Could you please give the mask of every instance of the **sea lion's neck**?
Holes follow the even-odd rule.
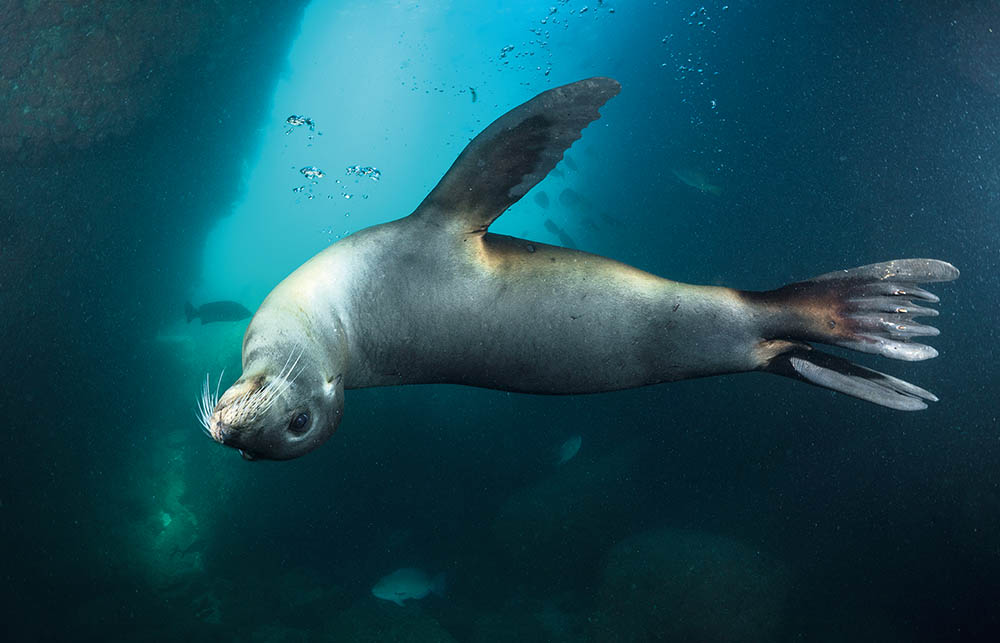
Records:
[[[323,280],[302,278],[300,274],[307,264],[283,281],[268,297],[255,314],[244,336],[242,358],[244,376],[279,371],[289,359],[299,359],[299,367],[306,366],[313,372],[331,380],[343,375],[347,367],[347,333],[336,306],[316,305],[316,301],[330,301],[327,293],[317,291]],[[318,285],[305,287],[310,282]]]

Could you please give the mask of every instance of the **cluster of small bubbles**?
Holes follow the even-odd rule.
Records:
[[[347,186],[339,179],[335,179],[335,183],[337,184],[339,192],[338,196],[346,200],[350,200],[354,196],[353,193],[349,192]],[[326,197],[331,200],[335,198],[335,194],[330,194]],[[364,197],[367,198],[367,195]]]
[[[308,201],[324,195],[314,191],[314,186],[319,185],[319,180],[327,176],[322,169],[312,165],[307,165],[302,167],[290,166],[308,180],[307,184],[299,185],[292,187],[292,192],[297,195],[304,196]],[[353,183],[357,183],[359,179],[364,178],[377,182],[381,179],[381,171],[375,167],[371,166],[352,165],[346,168],[346,174],[356,177]],[[337,188],[335,193],[329,193],[325,195],[327,199],[341,198],[345,200],[352,200],[356,196],[341,179],[334,179]],[[314,128],[314,122],[307,117],[292,115],[287,118],[285,122],[291,127],[290,132],[296,127],[308,126],[310,129]],[[368,194],[362,194],[361,199],[368,199]],[[345,213],[345,217],[350,215]]]
[[[705,6],[701,6],[696,10],[691,12],[686,19],[687,24],[699,27],[708,31],[713,34],[717,33],[710,24],[712,19]],[[728,5],[724,5],[720,10],[724,11],[728,10]]]
[[[593,16],[596,20],[602,13],[615,14],[615,9],[607,6],[605,0],[597,0],[596,5],[584,5],[578,8],[571,6],[572,0],[558,0],[558,4],[549,6],[546,15],[540,17],[537,22],[543,27],[529,26],[528,30],[535,38],[517,45],[509,44],[502,47],[499,54],[494,60],[498,66],[498,70],[512,69],[523,71],[533,68],[547,78],[552,72],[552,53],[550,45],[551,33],[549,28],[555,26],[567,30],[574,19],[579,19],[583,16]],[[523,62],[519,64],[510,64],[513,59],[529,59],[537,54],[543,55],[548,59],[543,63]],[[531,83],[521,83],[527,85]]]
[[[342,238],[350,235],[351,233],[349,229],[345,229],[341,232],[337,232],[334,226],[330,225],[320,229],[320,233],[326,235],[328,243],[332,243]],[[348,217],[350,213],[346,212],[344,217]]]
[[[687,78],[689,74],[705,74],[705,64],[700,60],[695,60],[689,57],[686,61],[679,63],[676,68],[677,73],[676,80],[683,80]],[[717,70],[711,74],[714,75],[718,75]]]
[[[312,200],[316,196],[313,191],[313,186],[318,185],[318,179],[325,177],[325,173],[320,169],[314,166],[306,166],[299,169],[299,171],[305,178],[309,179],[308,185],[302,185],[292,188],[293,193],[305,193],[307,200]]]
[[[462,85],[442,83],[418,79],[416,75],[411,75],[409,80],[400,80],[401,86],[409,88],[411,92],[417,92],[422,90],[426,94],[430,94],[434,93],[443,94],[447,93],[457,95],[470,95],[473,103],[477,98],[475,88]],[[401,69],[406,68],[401,65]]]
[[[315,123],[311,118],[304,116],[293,114],[286,118],[285,123],[290,126],[285,131],[286,135],[291,134],[296,128],[306,126],[311,133],[306,137],[310,141],[314,140],[314,136],[322,136],[323,132],[317,132],[315,128]]]
[[[720,158],[723,153],[718,125],[726,120],[724,103],[712,95],[716,90],[715,79],[721,72],[716,70],[714,54],[720,47],[720,36],[729,26],[729,20],[722,15],[729,10],[729,6],[713,0],[702,0],[704,5],[698,4],[676,9],[675,20],[682,25],[673,32],[662,35],[663,56],[660,67],[673,76],[679,100],[692,127],[701,129],[704,137],[710,144],[691,151],[702,160],[697,163],[702,168],[715,167],[715,176],[727,171]]]
[[[381,172],[377,168],[370,166],[353,165],[346,168],[345,173],[348,175],[355,175],[359,177],[367,177],[374,181],[379,181],[381,177]]]
[[[725,23],[717,18],[720,12],[728,11],[730,5],[711,4],[707,3],[694,10],[684,10],[681,17],[684,23],[698,29],[686,37],[676,38],[674,33],[668,33],[661,38],[661,43],[669,47],[666,51],[668,60],[661,63],[659,67],[673,70],[675,80],[680,82],[680,92],[683,102],[704,115],[711,114],[718,114],[718,102],[704,94],[712,88],[711,78],[720,74],[702,57],[717,46],[716,37],[718,33],[715,29]],[[703,123],[702,115],[694,115],[692,122],[699,125]],[[687,50],[681,49],[678,40],[690,40],[686,46]]]
[[[308,179],[312,180],[314,184],[316,183],[315,179],[323,178],[325,174],[322,170],[314,166],[305,166],[300,169],[300,173]]]
[[[308,126],[310,131],[315,131],[315,123],[308,117],[293,114],[286,118],[286,123],[291,126],[286,132],[286,134],[291,133],[295,127]]]
[[[697,127],[703,125],[705,121],[699,113],[695,112],[690,116],[689,121],[692,126]],[[687,102],[686,100],[682,99],[682,102]]]

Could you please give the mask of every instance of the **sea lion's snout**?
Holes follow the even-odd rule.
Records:
[[[231,416],[238,412],[238,409],[232,409],[227,405],[220,403],[210,420],[209,434],[212,439],[220,444],[236,449],[245,460],[252,460],[257,459],[247,447],[248,437],[247,426],[242,427],[231,422]]]
[[[212,418],[211,425],[210,434],[213,439],[221,444],[226,444],[228,440],[230,440],[233,432],[232,427],[226,424],[220,419],[218,419],[218,414]]]
[[[256,368],[253,375],[241,377],[218,398],[205,392],[201,404],[203,424],[207,433],[214,441],[236,450],[247,460],[283,460],[301,456],[323,443],[335,430],[341,415],[343,390],[342,377],[309,377],[309,361],[300,356],[289,358],[283,368],[273,370]]]
[[[230,430],[220,421],[213,417],[210,423],[209,434],[213,440],[219,443],[224,444]]]
[[[255,402],[255,396],[259,395],[263,388],[264,377],[240,378],[219,397],[217,388],[215,394],[211,393],[207,378],[199,404],[199,413],[204,430],[214,441],[227,446],[239,447],[236,442],[245,427],[251,423],[259,408],[259,402]]]

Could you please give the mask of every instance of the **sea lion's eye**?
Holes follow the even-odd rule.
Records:
[[[289,423],[289,430],[296,433],[302,433],[308,425],[309,417],[308,413],[300,413]]]

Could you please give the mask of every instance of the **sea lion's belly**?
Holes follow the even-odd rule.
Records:
[[[351,324],[357,331],[351,343],[358,347],[346,380],[348,387],[444,382],[523,392],[561,394],[607,391],[748,368],[752,333],[738,299],[727,289],[689,286],[672,282],[615,261],[577,251],[487,233],[483,240],[470,239],[470,250],[421,248],[405,253],[384,253],[371,267],[364,292],[361,318]]]

